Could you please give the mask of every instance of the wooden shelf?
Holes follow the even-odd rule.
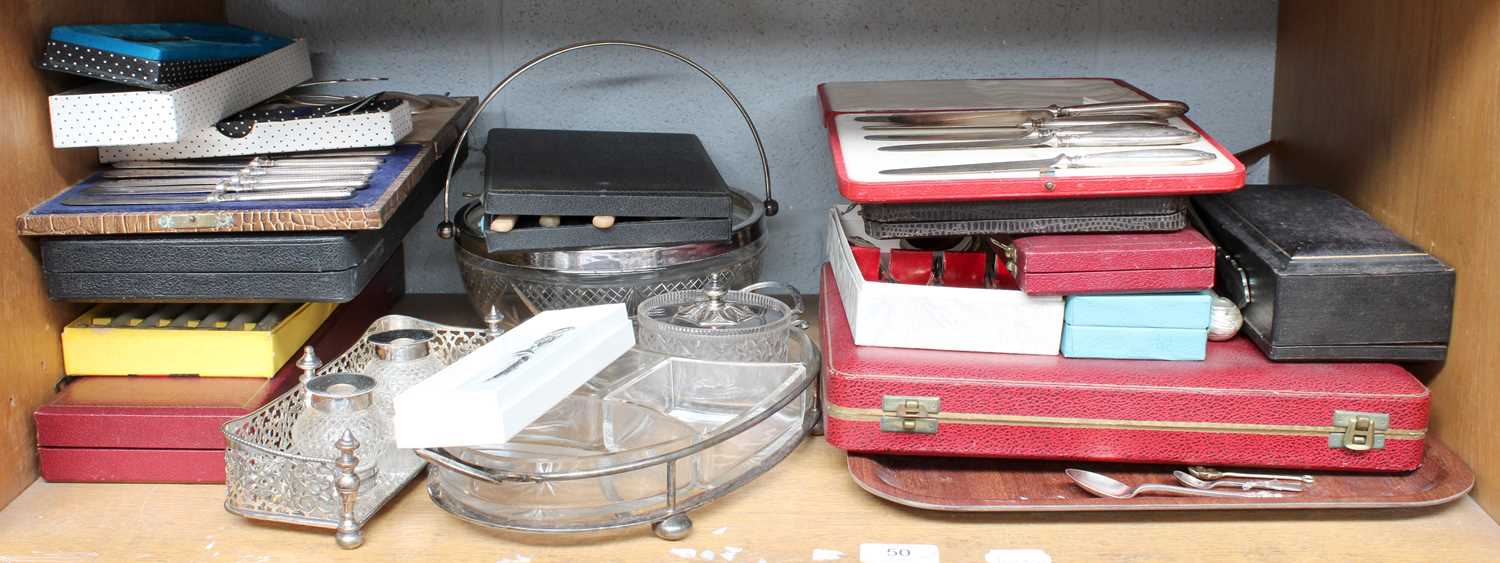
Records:
[[[733,562],[811,560],[815,549],[843,551],[845,561],[857,561],[860,543],[923,543],[939,545],[943,561],[982,561],[990,549],[1042,549],[1056,561],[1138,560],[1410,560],[1451,561],[1492,559],[1500,550],[1500,529],[1469,496],[1440,507],[1401,510],[1160,513],[1070,513],[966,514],[926,512],[885,502],[860,490],[846,474],[844,454],[814,437],[772,471],[728,497],[692,513],[695,533],[681,542],[657,540],[645,526],[590,536],[539,536],[489,530],[457,520],[430,503],[422,484],[414,484],[367,525],[367,544],[353,552],[337,549],[329,531],[256,523],[223,511],[224,488],[212,485],[119,485],[35,483],[0,514],[0,560],[198,560],[259,561],[345,558],[378,561],[405,559],[516,561],[704,561],[704,550],[723,562],[726,548],[741,548]]]

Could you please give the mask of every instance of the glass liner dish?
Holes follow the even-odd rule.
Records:
[[[760,282],[738,291],[725,291],[719,278],[712,276],[704,290],[685,290],[658,295],[641,302],[636,313],[638,348],[689,359],[735,362],[784,362],[787,358],[787,346],[792,326],[801,322],[797,319],[803,311],[801,294],[790,285],[778,282]],[[754,292],[766,288],[789,289],[793,304],[789,306],[778,299]],[[711,314],[710,311],[723,311],[729,314]]]
[[[769,469],[791,452],[816,422],[815,385],[820,357],[805,333],[797,331],[797,341],[791,348],[795,363],[763,364],[698,361],[633,350],[574,393],[573,399],[620,405],[651,411],[653,416],[673,421],[644,448],[610,448],[597,438],[610,433],[631,435],[609,427],[613,422],[603,418],[590,428],[575,424],[565,442],[571,458],[520,459],[481,448],[418,449],[418,454],[434,464],[428,480],[428,493],[440,507],[469,522],[490,527],[531,532],[577,532],[601,530],[685,518],[685,513],[733,490]],[[517,437],[533,448],[530,427]],[[691,440],[676,437],[686,427]]]
[[[348,548],[357,547],[362,540],[360,530],[363,524],[420,473],[425,464],[419,464],[404,472],[382,472],[372,487],[360,486],[351,506],[346,511],[338,487],[328,485],[326,478],[341,472],[334,459],[306,457],[294,453],[291,427],[305,406],[306,391],[300,384],[248,415],[225,422],[221,429],[226,439],[225,465],[227,494],[224,506],[227,511],[245,518],[339,530],[342,535],[345,519],[353,529],[353,538],[338,537],[339,546]],[[438,337],[432,344],[432,351],[447,364],[478,348],[499,333],[498,324],[488,329],[452,327],[401,315],[389,315],[376,320],[363,336],[395,329],[419,329],[434,331]],[[362,337],[354,346],[326,364],[304,356],[302,362],[314,360],[303,369],[319,374],[357,371],[375,357],[373,348]],[[356,447],[352,453],[357,457],[360,451]]]
[[[488,253],[484,247],[483,236],[478,223],[484,214],[477,201],[463,205],[456,213],[456,256],[465,289],[475,310],[484,315],[493,305],[513,324],[546,310],[624,302],[632,316],[642,300],[667,292],[702,288],[711,274],[718,273],[737,280],[758,280],[765,248],[763,205],[752,196],[732,189],[736,223],[731,241],[656,247],[601,248],[513,253]]]

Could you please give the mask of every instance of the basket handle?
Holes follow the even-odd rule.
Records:
[[[664,48],[644,43],[620,40],[597,40],[565,46],[538,56],[512,71],[486,94],[461,132],[454,146],[463,147],[469,133],[481,114],[496,96],[514,80],[530,69],[554,57],[573,51],[606,46],[615,46],[636,48],[658,53],[679,61],[693,68],[715,84],[735,106],[749,129],[758,153],[763,177],[765,216],[775,216],[780,207],[773,198],[769,165],[761,138],[745,107],[724,83],[705,68],[680,54]],[[454,227],[449,202],[450,185],[458,159],[450,159],[443,185],[442,199],[443,203],[443,220],[439,223],[437,233],[440,238],[449,239],[454,236]]]

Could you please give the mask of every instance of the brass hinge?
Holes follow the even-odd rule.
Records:
[[[881,431],[888,432],[932,434],[938,432],[938,421],[936,416],[940,411],[940,399],[936,397],[918,396],[897,396],[887,395],[882,398],[882,415],[879,422]]]
[[[1389,428],[1389,414],[1348,411],[1335,411],[1333,418],[1333,426],[1340,429],[1329,434],[1329,447],[1349,449],[1355,451],[1365,451],[1375,449],[1381,449],[1385,447],[1386,433]]]

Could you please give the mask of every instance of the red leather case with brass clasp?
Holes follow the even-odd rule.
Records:
[[[825,385],[826,438],[831,445],[853,452],[910,455],[1127,462],[1390,472],[1413,470],[1421,464],[1428,421],[1428,390],[1400,365],[1377,363],[1272,363],[1246,338],[1210,343],[1203,362],[1078,359],[1052,356],[922,350],[855,346],[832,273],[825,267],[820,304]]]

